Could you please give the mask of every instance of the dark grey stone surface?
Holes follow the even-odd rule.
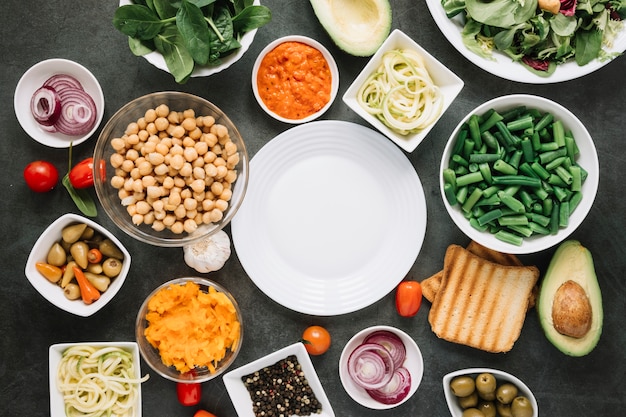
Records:
[[[443,374],[460,368],[482,366],[499,368],[517,375],[531,387],[538,399],[542,416],[606,416],[619,414],[626,405],[624,390],[626,336],[624,332],[626,284],[623,157],[626,60],[622,57],[594,73],[576,80],[549,85],[528,85],[500,79],[471,64],[455,50],[441,34],[423,1],[392,0],[394,27],[403,30],[464,79],[465,88],[422,145],[408,156],[424,184],[428,210],[428,224],[425,244],[407,278],[421,280],[440,268],[447,244],[468,242],[445,212],[438,189],[437,170],[446,139],[461,118],[478,104],[497,96],[512,93],[532,93],[556,100],[580,117],[594,138],[600,160],[601,174],[598,197],[587,219],[573,235],[591,250],[604,299],[605,321],[599,346],[585,358],[570,358],[557,351],[544,337],[534,310],[529,313],[520,338],[510,353],[495,355],[436,339],[427,322],[428,302],[414,319],[402,319],[395,313],[393,293],[361,311],[336,317],[311,317],[282,308],[258,290],[242,269],[235,253],[223,269],[209,276],[229,287],[243,308],[246,336],[236,367],[296,341],[305,327],[311,324],[325,325],[333,335],[333,346],[327,354],[312,359],[337,416],[448,416],[441,385]],[[49,411],[48,348],[54,343],[88,341],[133,341],[136,311],[151,289],[171,278],[195,273],[183,263],[182,249],[155,248],[126,237],[102,212],[96,220],[114,231],[134,256],[130,276],[113,302],[91,318],[77,318],[50,305],[30,286],[23,272],[28,254],[39,233],[64,212],[77,212],[62,186],[47,194],[32,194],[22,179],[22,170],[29,161],[42,158],[52,161],[64,174],[68,151],[47,148],[30,139],[21,128],[12,109],[14,89],[23,72],[43,59],[59,57],[74,60],[89,68],[100,81],[106,98],[105,120],[129,100],[153,91],[178,90],[202,95],[223,109],[238,126],[252,155],[277,134],[289,128],[263,114],[251,94],[250,72],[256,55],[268,42],[282,35],[299,34],[312,36],[328,47],[338,61],[341,78],[339,98],[366,62],[338,50],[325,34],[307,1],[264,1],[273,11],[273,22],[259,31],[247,55],[228,70],[210,77],[193,79],[184,85],[176,85],[172,77],[131,54],[124,38],[110,23],[118,2],[7,0],[0,18],[2,61],[0,68],[0,98],[5,110],[0,114],[1,166],[0,184],[2,253],[2,287],[0,291],[0,416],[46,415]],[[341,386],[337,365],[342,347],[357,330],[376,324],[393,325],[405,330],[416,340],[424,355],[425,371],[419,391],[405,404],[389,411],[368,410],[351,400]],[[195,408],[185,408],[176,401],[175,384],[154,374],[143,386],[143,416],[192,416]],[[221,378],[204,384],[201,406],[221,417],[236,415]],[[364,123],[338,99],[323,118]],[[544,271],[553,250],[521,258]],[[75,147],[75,160],[91,155],[95,138]]]

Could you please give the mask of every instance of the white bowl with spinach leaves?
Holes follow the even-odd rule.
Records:
[[[120,0],[119,6],[114,15],[113,24],[119,31],[128,37],[129,47],[132,53],[141,56],[156,67],[173,75],[177,83],[184,83],[191,77],[203,77],[219,72],[229,67],[243,56],[253,42],[257,29],[271,21],[271,11],[258,0],[215,0],[183,0],[179,3],[173,3],[168,0]]]

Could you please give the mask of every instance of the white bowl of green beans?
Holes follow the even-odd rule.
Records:
[[[519,94],[497,97],[475,108],[458,124],[445,147],[440,168],[440,189],[444,204],[454,223],[471,239],[491,249],[510,254],[527,254],[539,252],[554,246],[563,241],[579,227],[591,209],[597,192],[599,180],[599,165],[596,151],[591,135],[577,117],[560,104],[539,96]]]

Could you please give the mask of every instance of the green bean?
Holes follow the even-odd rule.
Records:
[[[494,235],[496,238],[506,243],[509,243],[517,246],[521,246],[523,242],[523,238],[512,233],[504,230],[498,230]]]
[[[478,116],[474,114],[475,115],[471,115],[468,121],[469,132],[470,136],[475,143],[477,148],[479,148],[482,146],[482,142],[481,133],[480,133]]]
[[[502,210],[498,209],[494,209],[477,218],[478,225],[483,226],[501,217],[502,217],[503,214]]]
[[[567,152],[566,148],[562,147],[555,150],[554,150],[543,152],[538,155],[540,163],[542,164],[546,164],[555,159],[561,156],[566,156]]]
[[[511,185],[519,185],[537,188],[541,187],[541,182],[539,179],[525,176],[521,175],[505,175],[501,176],[494,176],[493,179],[494,184]]]
[[[516,213],[525,213],[526,209],[523,203],[514,197],[504,192],[499,192],[498,195],[502,203],[512,210]]]
[[[552,212],[553,206],[553,200],[547,198],[542,200],[542,205],[543,209],[542,210],[542,214],[545,216],[550,216]]]
[[[469,161],[470,163],[474,162],[477,163],[494,162],[501,158],[500,154],[496,153],[474,153],[476,154],[471,154],[469,157]]]
[[[457,186],[458,187],[462,187],[471,184],[479,182],[483,180],[483,177],[480,171],[477,172],[469,173],[456,178]]]
[[[523,214],[519,215],[507,215],[503,216],[498,219],[498,223],[502,226],[517,225],[527,225],[529,221],[527,217]]]
[[[484,193],[482,198],[476,202],[475,206],[481,207],[484,206],[495,206],[500,205],[501,201],[500,197],[496,194],[491,195],[488,197],[484,197]]]
[[[479,170],[482,174],[483,178],[487,184],[491,184],[492,182],[492,175],[490,167],[488,163],[482,163],[480,164],[479,165]]]
[[[508,158],[507,163],[513,167],[517,170],[519,167],[523,153],[521,150],[517,150]]]
[[[450,183],[445,183],[444,186],[444,193],[446,198],[448,202],[451,206],[455,206],[457,204],[457,200],[455,192],[455,187]]]
[[[499,149],[499,143],[497,139],[491,132],[487,131],[486,131],[481,134],[481,136],[484,144],[486,144],[489,148],[494,149]]]
[[[527,138],[526,138],[522,140],[521,144],[524,160],[527,164],[533,162],[534,158],[534,151],[531,140]]]
[[[573,177],[569,170],[568,170],[562,166],[557,166],[555,169],[556,174],[568,185],[571,185],[573,181]]]
[[[553,133],[553,137],[556,143],[561,147],[561,146],[565,146],[565,138],[564,127],[561,120],[557,120],[553,122],[552,127]]]
[[[470,225],[475,229],[481,232],[484,232],[488,230],[488,225],[481,225],[479,224],[477,219],[475,218],[471,218],[469,221]]]
[[[545,169],[549,171],[556,169],[559,166],[563,165],[569,158],[566,156],[561,156],[546,164]]]
[[[467,197],[468,192],[468,188],[469,187],[465,186],[457,189],[456,198],[459,203],[462,204],[464,203]]]
[[[531,177],[539,178],[539,177],[532,168],[530,164],[523,162],[519,167],[519,171],[525,175]]]
[[[559,220],[560,204],[554,202],[553,207],[550,216],[550,222],[549,226],[550,234],[554,235],[558,233],[559,227]]]
[[[539,152],[555,151],[555,150],[559,149],[559,145],[555,142],[545,142],[540,145]]]
[[[539,131],[547,127],[553,120],[554,119],[552,114],[551,113],[547,113],[543,115],[543,117],[536,123],[535,127],[536,131]]]
[[[526,208],[527,209],[531,209],[534,203],[534,200],[530,194],[530,193],[523,189],[519,191],[519,193],[520,201],[523,203]]]
[[[506,124],[506,128],[510,131],[516,131],[523,130],[529,128],[533,126],[533,117],[529,115],[507,122]]]
[[[547,180],[550,176],[550,174],[539,162],[535,161],[530,165],[532,169],[535,173],[536,173],[537,177],[543,180]]]
[[[577,191],[572,194],[572,195],[569,200],[569,206],[570,213],[573,213],[575,209],[581,201],[582,199],[582,192],[578,191]]]
[[[507,229],[511,230],[525,237],[530,237],[533,233],[533,231],[531,227],[529,222],[527,225],[511,225],[507,226]]]
[[[475,188],[463,204],[462,208],[466,213],[471,211],[474,206],[482,196],[482,190],[478,188]]]
[[[569,223],[570,211],[569,203],[568,201],[564,201],[560,203],[559,214],[559,221],[558,223],[559,227],[564,228],[562,227],[567,227]]]
[[[498,159],[498,160],[494,162],[493,168],[497,171],[503,174],[508,175],[516,175],[518,171],[515,167],[509,164],[503,160],[502,159]]]
[[[533,233],[542,234],[542,235],[546,235],[550,234],[550,230],[546,227],[541,225],[534,222],[530,222],[528,226]]]
[[[443,174],[444,182],[453,185],[456,190],[456,175],[452,169],[448,168],[447,168],[443,170]]]
[[[480,132],[486,132],[493,128],[497,122],[502,120],[503,118],[499,113],[494,110],[489,112],[488,116],[480,125]]]
[[[545,227],[549,225],[550,221],[550,217],[541,214],[535,213],[528,213],[527,215],[530,221]]]
[[[468,159],[470,154],[472,153],[474,149],[475,143],[472,139],[468,138],[467,138],[464,143],[462,154],[465,159]]]

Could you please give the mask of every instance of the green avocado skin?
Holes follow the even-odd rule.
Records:
[[[574,240],[567,240],[559,245],[551,260],[541,285],[537,305],[537,310],[541,325],[548,340],[558,349],[566,355],[577,357],[585,356],[595,348],[600,338],[602,331],[603,316],[602,295],[595,271],[593,260],[591,252],[578,241]],[[554,327],[552,323],[552,302],[556,292],[562,284],[569,280],[573,280],[585,289],[592,308],[592,322],[590,331],[582,338],[576,338],[560,334]]]

